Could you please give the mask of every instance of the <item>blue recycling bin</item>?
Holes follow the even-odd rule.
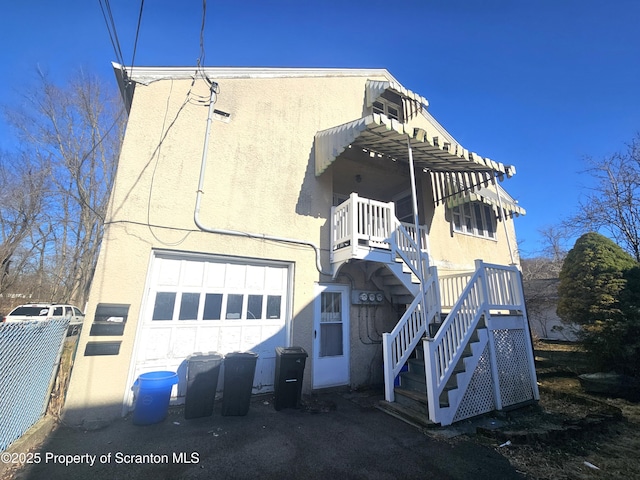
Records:
[[[132,422],[137,425],[147,425],[161,422],[166,418],[173,386],[178,383],[178,376],[175,372],[167,371],[158,371],[141,374],[135,382],[132,389],[134,392],[134,408]]]

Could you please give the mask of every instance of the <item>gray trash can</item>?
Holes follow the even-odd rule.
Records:
[[[194,354],[186,358],[187,366],[187,383],[184,414],[184,419],[198,418],[213,415],[214,404],[220,369],[223,359],[222,355],[214,352],[205,354],[201,353]]]
[[[283,408],[300,408],[302,385],[305,365],[308,354],[302,347],[276,347],[275,391],[275,397],[274,406],[277,411]]]
[[[243,416],[247,414],[249,409],[257,359],[258,355],[253,352],[235,352],[225,355],[223,376],[224,380],[222,407],[221,413],[225,416]]]

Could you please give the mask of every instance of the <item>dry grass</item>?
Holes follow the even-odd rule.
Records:
[[[79,335],[74,335],[66,338],[52,391],[46,414],[58,418],[60,417],[66,396],[66,393],[74,360]]]
[[[623,419],[603,422],[599,428],[559,439],[540,439],[522,444],[515,444],[496,449],[509,459],[514,467],[531,479],[563,480],[568,479],[621,479],[628,480],[640,477],[640,404],[618,399],[587,395],[581,389],[577,375],[588,371],[588,362],[575,345],[543,342],[536,344],[536,360],[541,393],[540,406],[545,412],[558,415],[559,420],[570,418],[583,418],[597,410],[597,405],[612,406],[622,411]]]

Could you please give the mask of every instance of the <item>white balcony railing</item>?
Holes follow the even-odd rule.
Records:
[[[455,304],[460,297],[465,288],[474,274],[474,271],[450,275],[439,275],[438,279],[439,283],[441,299],[441,305],[443,310],[450,310]]]
[[[352,193],[348,199],[338,206],[332,208],[332,251],[350,248],[356,257],[359,248],[369,249],[375,248],[391,250],[392,237],[399,224],[403,226],[409,238],[417,244],[417,238],[415,226],[407,223],[399,223],[395,216],[395,204],[391,202],[383,202],[358,196],[356,193]],[[426,252],[428,248],[428,235],[426,227],[419,226],[421,251]]]

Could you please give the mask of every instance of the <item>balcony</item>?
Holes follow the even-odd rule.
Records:
[[[415,245],[419,245],[422,252],[428,252],[428,235],[427,228],[419,225],[419,244],[415,225],[399,222],[395,215],[395,206],[393,202],[387,203],[367,198],[359,197],[356,193],[352,193],[348,199],[338,206],[332,208],[331,262],[334,267],[334,272],[343,263],[351,259],[363,259],[381,262],[395,262],[393,256],[396,249],[406,250],[402,245],[397,245],[396,232],[400,227],[404,229]]]

